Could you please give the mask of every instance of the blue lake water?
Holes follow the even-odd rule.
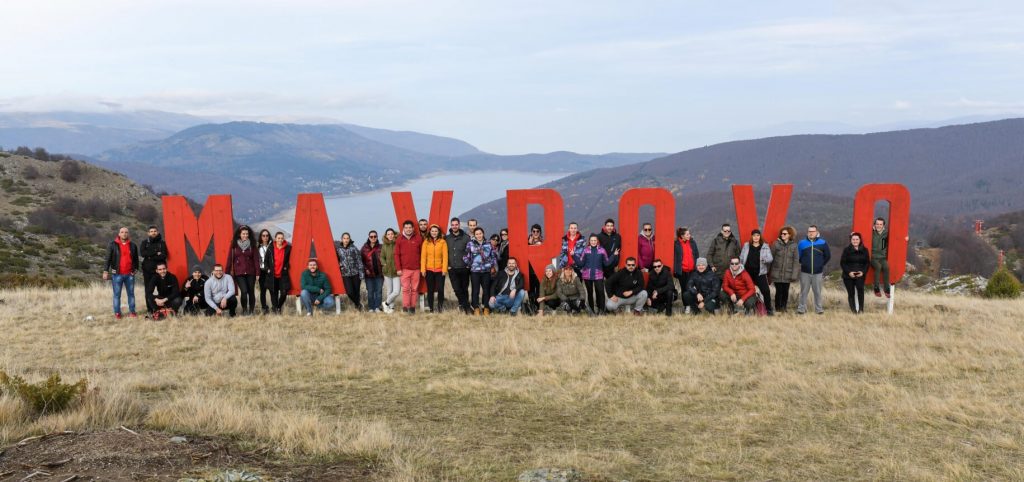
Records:
[[[489,171],[450,174],[444,173],[416,179],[400,187],[392,187],[382,190],[326,199],[325,203],[334,237],[339,238],[343,232],[350,232],[358,245],[363,243],[369,230],[374,229],[382,233],[388,227],[396,227],[394,210],[391,195],[392,191],[411,191],[418,216],[426,217],[429,212],[433,190],[454,190],[451,213],[454,217],[483,203],[504,197],[506,190],[533,188],[567,175],[567,173],[536,173],[513,171]],[[292,226],[292,212],[277,217],[277,222],[259,223],[259,225],[273,224],[290,233]]]

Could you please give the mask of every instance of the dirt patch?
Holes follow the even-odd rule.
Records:
[[[185,443],[173,443],[169,434],[143,431],[136,434],[123,430],[108,431],[83,433],[70,432],[51,434],[38,438],[26,440],[0,450],[0,482],[20,481],[34,473],[41,472],[27,480],[34,481],[176,481],[181,478],[209,476],[223,470],[243,470],[259,475],[263,481],[319,481],[370,480],[371,472],[363,465],[355,461],[330,464],[303,463],[295,460],[286,460],[271,453],[269,449],[243,451],[233,442],[224,438],[202,437],[188,437]]]

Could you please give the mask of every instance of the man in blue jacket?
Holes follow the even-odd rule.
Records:
[[[806,304],[808,292],[813,288],[815,309],[816,313],[820,314],[824,312],[822,304],[822,290],[824,268],[831,256],[829,247],[825,240],[819,237],[818,226],[810,225],[807,231],[807,238],[798,243],[798,254],[801,267],[800,278],[801,291],[797,310],[797,314],[805,314],[807,308]]]

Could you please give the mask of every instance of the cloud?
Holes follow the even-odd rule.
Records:
[[[957,100],[952,102],[948,102],[944,105],[951,107],[968,108],[968,109],[990,111],[1020,110],[1024,109],[1024,101],[1005,101],[983,100],[971,99],[962,97]]]
[[[904,100],[897,100],[892,104],[892,108],[898,110],[906,110],[912,108],[912,103],[908,101]]]

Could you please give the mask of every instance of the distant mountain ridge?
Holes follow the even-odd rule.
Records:
[[[120,111],[96,113],[92,112],[57,111],[53,112],[0,112],[0,146],[12,148],[17,146],[44,147],[53,152],[93,155],[111,149],[143,141],[165,138],[180,130],[211,121],[200,117],[160,111]]]

